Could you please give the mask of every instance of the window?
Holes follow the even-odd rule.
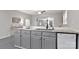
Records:
[[[30,26],[30,20],[29,19],[25,19],[25,26]]]
[[[24,19],[22,17],[20,23],[22,26],[24,23]]]

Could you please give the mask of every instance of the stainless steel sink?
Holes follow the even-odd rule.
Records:
[[[35,29],[38,30],[55,30],[53,29]]]

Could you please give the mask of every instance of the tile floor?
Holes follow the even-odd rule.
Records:
[[[6,37],[8,38],[0,39],[0,49],[18,49],[16,48],[14,46],[13,47],[11,43],[12,43],[11,37]]]

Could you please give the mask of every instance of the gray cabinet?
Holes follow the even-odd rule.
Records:
[[[58,33],[57,36],[57,45],[58,49],[75,49],[76,47],[76,34],[70,34],[62,33]]]
[[[41,40],[42,40],[41,36],[41,32],[37,31],[31,31],[31,48],[34,49],[41,49],[41,42],[42,44]]]
[[[14,37],[15,41],[15,45],[19,46],[20,47],[30,49],[30,48],[33,49],[55,49],[56,47],[56,33],[52,32],[48,32],[44,31],[46,32],[38,31],[34,31],[30,30],[32,31],[28,30],[18,30],[17,32],[16,30]]]
[[[25,48],[30,49],[28,48],[37,49],[56,49],[56,47],[59,49],[75,49],[76,47],[76,34],[62,33],[57,33],[57,36],[55,32],[43,31],[37,31],[33,30],[35,31],[29,30],[17,30],[14,34],[12,38],[12,40],[15,40],[11,42],[14,42],[14,45]],[[79,41],[79,34],[78,36],[78,43]],[[79,47],[79,42],[78,44],[78,49]],[[56,45],[57,43],[57,47]],[[56,40],[57,40],[57,41],[56,42]]]
[[[16,46],[20,46],[20,30],[17,30],[14,34],[14,43]]]
[[[56,49],[56,33],[52,33],[46,32],[48,33],[44,32],[42,38],[43,36],[42,41],[42,48],[45,49]]]
[[[56,39],[51,37],[44,37],[43,40],[44,40],[43,43],[43,48],[46,49],[55,49],[56,47]]]
[[[34,49],[41,49],[41,37],[39,36],[31,36],[31,48]]]
[[[46,37],[56,37],[56,33],[54,32],[43,32],[43,34],[42,35]]]
[[[30,47],[30,31],[22,30],[21,33],[21,45],[24,49],[25,48],[29,49]]]

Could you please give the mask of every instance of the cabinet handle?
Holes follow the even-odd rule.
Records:
[[[44,41],[44,49],[45,47],[45,38],[43,39]]]
[[[22,37],[22,35],[19,36]]]

